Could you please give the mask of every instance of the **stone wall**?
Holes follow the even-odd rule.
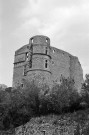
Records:
[[[30,80],[28,81],[35,79],[33,78],[38,78],[41,80],[43,80],[43,84],[45,82],[47,82],[52,85],[55,82],[60,84],[60,80],[61,76],[64,76],[66,78],[70,77],[74,79],[75,80],[75,84],[78,90],[79,89],[80,91],[81,86],[82,81],[83,83],[83,72],[81,66],[77,57],[73,56],[70,54],[64,51],[50,46],[50,40],[48,37],[44,36],[35,36],[31,38],[30,39],[29,44],[22,47],[15,52],[14,68],[13,79],[13,86],[16,86],[20,84],[22,79],[24,78]],[[38,81],[39,83],[39,80]]]
[[[26,53],[27,53],[29,49],[28,50],[28,45],[26,45],[22,47],[15,52],[14,64],[13,75],[13,87],[15,87],[21,84],[21,81],[24,76],[24,66],[26,63]]]
[[[66,78],[70,77],[70,69],[69,71],[70,63],[70,59],[68,53],[65,52],[58,49],[52,47],[51,50],[51,54],[52,60],[51,59],[51,64],[50,68],[51,66],[52,77],[54,82],[60,83],[60,77],[63,76]]]
[[[82,83],[83,83],[83,71],[80,63],[77,57],[70,56],[70,77],[73,78],[74,78],[75,82],[76,89],[77,87],[79,92],[80,92]]]
[[[37,71],[28,72],[28,76],[25,78],[29,81],[27,82],[31,81],[29,82],[34,81],[36,85],[40,86],[40,87],[45,84],[49,86],[51,88],[52,81],[51,80],[51,73],[47,71],[43,70],[41,71],[37,70],[39,71],[35,70]]]

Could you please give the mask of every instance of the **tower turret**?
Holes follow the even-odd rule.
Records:
[[[37,35],[39,36],[35,36],[29,39],[31,40],[29,42],[30,46],[28,56],[28,64],[26,64],[26,71],[25,69],[27,77],[29,80],[33,78],[35,79],[38,78],[40,79],[37,79],[42,81],[44,78],[44,80],[48,80],[51,74],[50,67],[51,56],[50,53],[50,39],[48,37],[44,36],[43,36]],[[33,77],[34,75],[35,77],[35,78]]]

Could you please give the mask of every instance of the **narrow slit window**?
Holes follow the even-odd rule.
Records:
[[[45,68],[47,68],[48,64],[46,59],[45,62]]]
[[[28,51],[26,54],[26,61],[28,61]]]

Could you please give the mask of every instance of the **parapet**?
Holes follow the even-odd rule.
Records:
[[[50,46],[50,40],[47,36],[37,35],[38,36],[34,36],[30,38],[29,43],[33,44],[34,45],[39,45],[37,44],[43,45]]]

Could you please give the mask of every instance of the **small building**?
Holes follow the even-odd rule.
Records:
[[[37,83],[45,83],[49,85],[53,85],[51,84],[56,83],[60,84],[61,75],[62,77],[69,78],[67,77],[74,79],[75,83],[75,86],[80,90],[82,82],[83,82],[83,71],[80,63],[77,57],[73,56],[70,54],[62,50],[50,46],[50,40],[49,38],[45,36],[38,35],[31,38],[30,37],[29,44],[23,46],[15,52],[13,78],[13,87],[17,87],[18,85],[22,84],[22,80],[23,78],[29,80],[27,81],[36,80],[39,82]]]

